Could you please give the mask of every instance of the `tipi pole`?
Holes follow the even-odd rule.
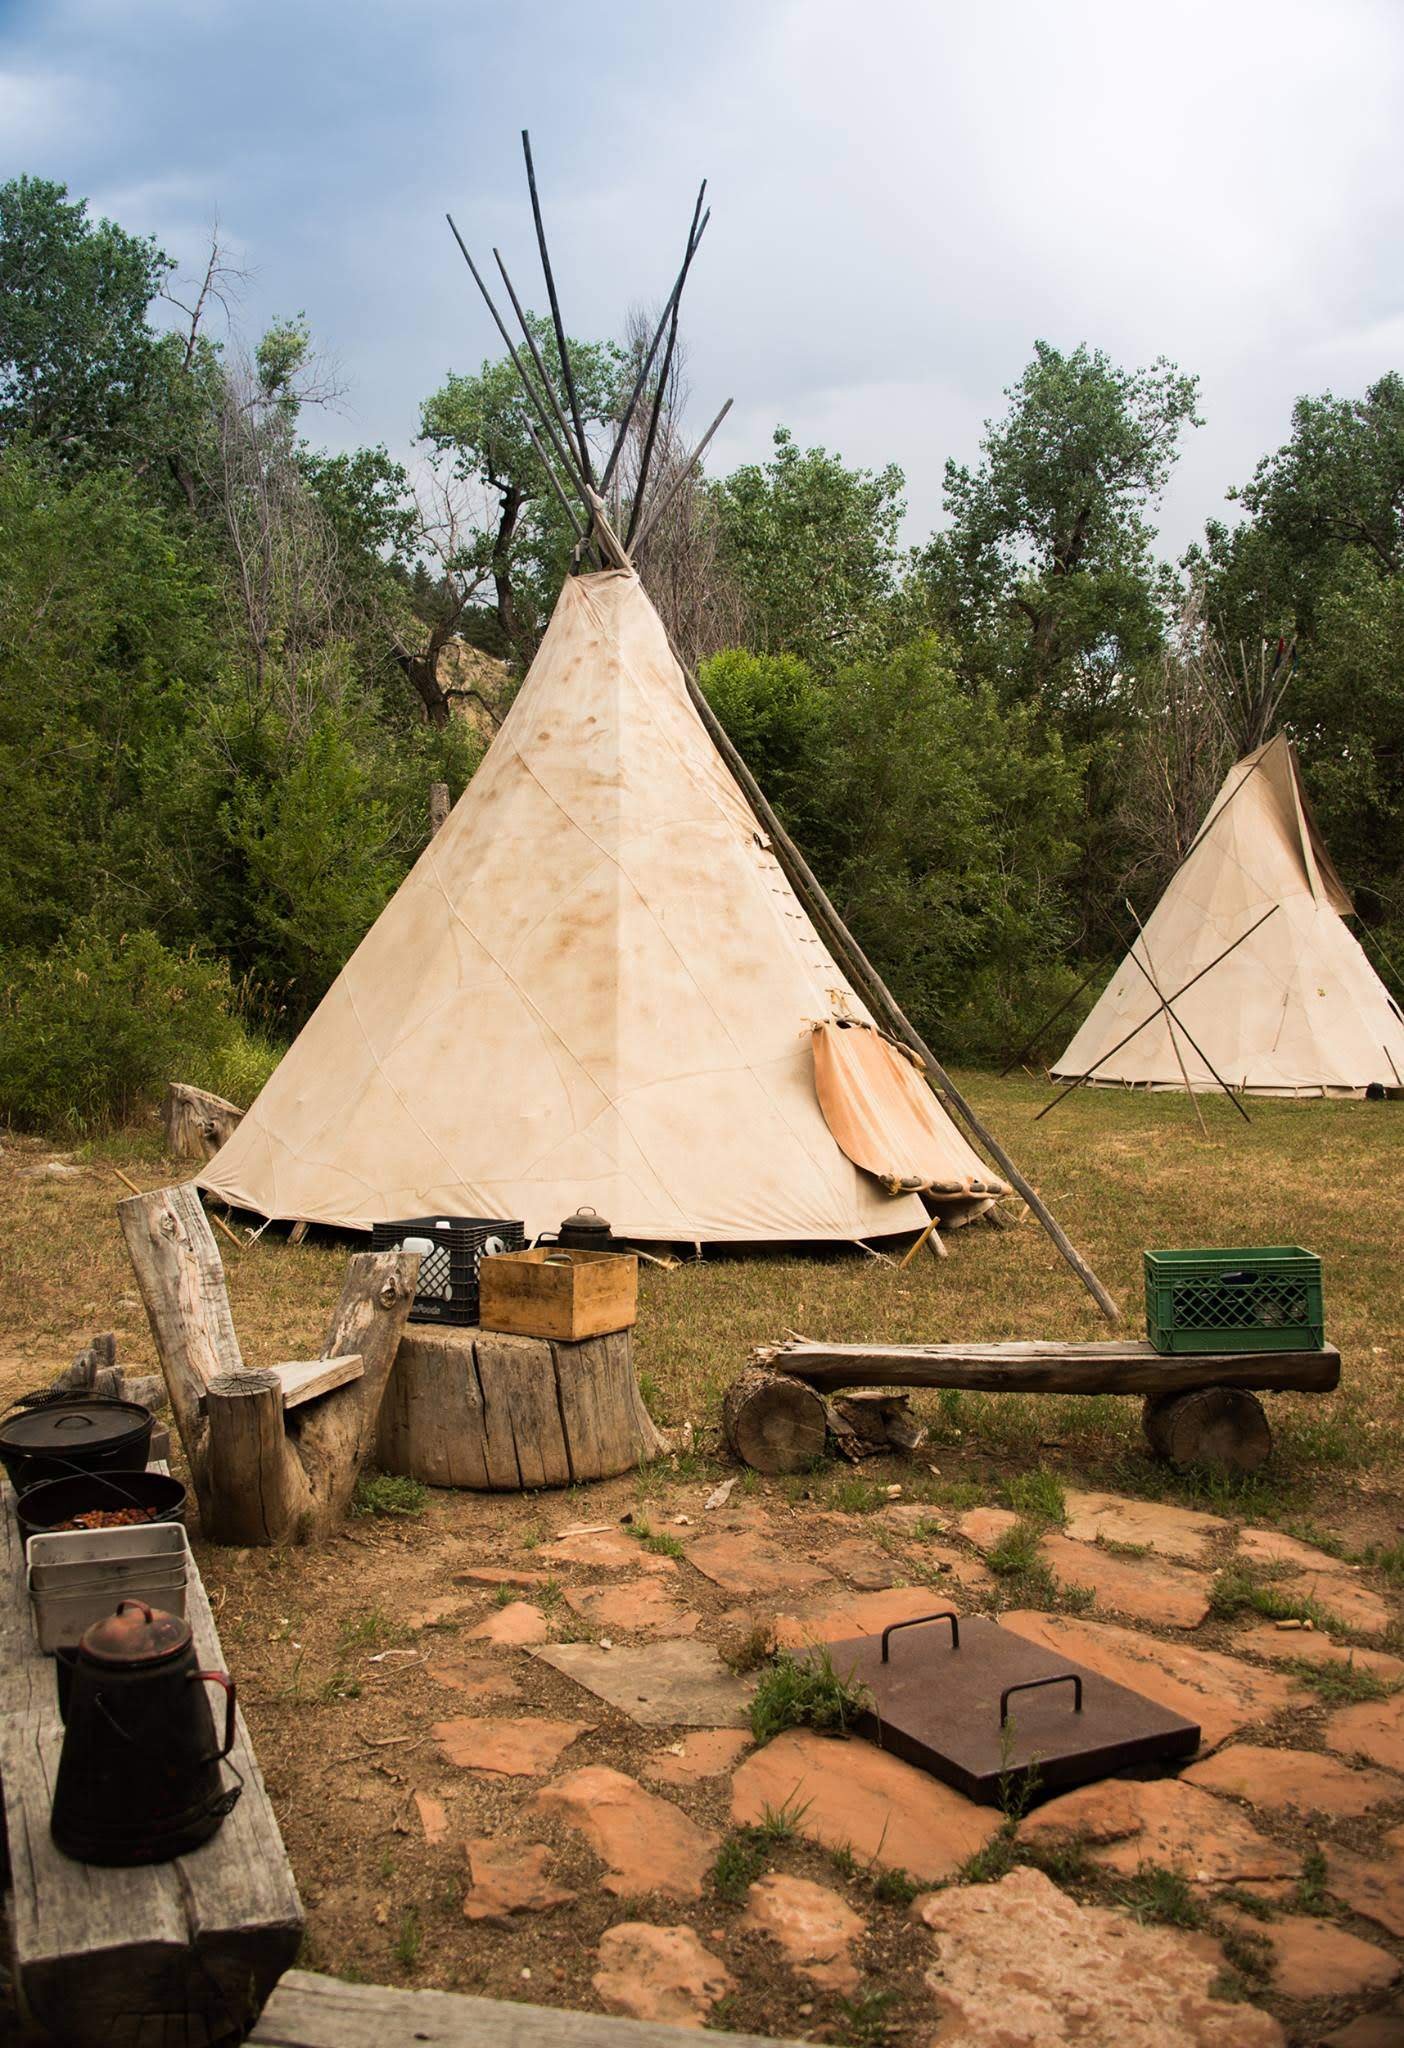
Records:
[[[699,219],[706,187],[705,179],[700,189],[689,233],[687,249],[682,267],[660,317],[649,349],[641,364],[600,484],[601,496],[607,491],[622,453],[634,412],[651,368],[660,342],[682,292],[689,271],[710,217],[710,210]]]
[[[523,129],[522,139],[537,238],[566,387],[574,422],[580,467],[586,484],[594,484],[589,451],[545,236],[528,131]]]
[[[623,544],[627,550],[632,543],[642,514],[645,492],[667,390],[667,384],[677,343],[681,302],[681,287],[674,297],[668,332],[668,338],[657,380],[634,492],[634,500]],[[684,264],[683,279],[692,259],[691,229],[689,235],[689,252]]]
[[[538,345],[512,283],[500,251],[494,247],[493,254],[523,333],[558,427],[566,445],[570,446],[570,432]]]
[[[1113,1299],[997,1140],[990,1133],[905,1016],[889,990],[851,935],[721,724],[696,679],[673,646],[691,700],[706,730],[767,832],[786,878],[825,936],[858,991],[898,1038],[916,1053],[956,1114],[1028,1205],[1068,1265],[1091,1294],[1108,1321],[1117,1322],[1121,1315]]]
[[[1180,1045],[1173,1013],[1165,998],[1154,973],[1143,925],[1127,899],[1127,907],[1136,923],[1138,933],[1146,951],[1146,962],[1141,962],[1136,956],[1134,942],[1130,950],[1130,957],[1148,981],[1166,1017],[1171,1040],[1185,1089],[1191,1101],[1202,1136],[1207,1142],[1208,1134],[1197,1098],[1191,1085]]]
[[[1161,1013],[1159,1008],[1153,1010],[1109,1050],[1099,1057],[1085,1073],[1074,1078],[1055,1098],[1036,1114],[1034,1121],[1040,1120],[1070,1094],[1087,1083],[1095,1072],[1152,1022]],[[1279,906],[1274,903],[1250,928],[1180,988],[1169,1001],[1177,1001],[1260,928]]]
[[[729,397],[690,456],[662,491],[634,543],[635,552],[641,553],[678,490],[700,462],[710,442],[732,407],[734,400]]]
[[[1150,955],[1144,927],[1128,899],[1126,906],[1136,924],[1146,951],[1146,963],[1142,963],[1135,955],[1134,947],[1128,949],[1133,961],[1148,979],[1166,1015],[1186,1089],[1194,1102],[1202,1134],[1208,1136],[1175,1037],[1176,1029],[1180,1032],[1244,1120],[1251,1124],[1247,1111],[1167,1001],[1150,967]]]
[[[577,472],[573,456],[561,446],[548,412],[524,366],[510,334],[464,241],[451,215],[445,215],[448,223],[481,294],[505,343],[520,380],[534,407],[568,479],[584,499],[584,486]]]

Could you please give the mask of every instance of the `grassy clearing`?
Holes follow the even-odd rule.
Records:
[[[1032,1117],[1049,1092],[1027,1078],[966,1074],[963,1084],[1139,1328],[1143,1247],[1300,1242],[1323,1255],[1328,1331],[1346,1359],[1343,1387],[1332,1396],[1269,1396],[1275,1453],[1264,1473],[1238,1488],[1173,1473],[1147,1460],[1135,1401],[956,1394],[918,1397],[930,1444],[903,1474],[904,1498],[955,1511],[976,1501],[1009,1497],[1023,1518],[1054,1522],[1058,1488],[1076,1483],[1146,1493],[1275,1522],[1310,1520],[1328,1535],[1339,1532],[1343,1503],[1363,1509],[1351,1546],[1397,1552],[1404,1446],[1404,1307],[1396,1247],[1404,1240],[1404,1109],[1392,1102],[1254,1102],[1247,1127],[1226,1103],[1205,1100],[1206,1142],[1183,1098],[1085,1090],[1038,1124]],[[663,1422],[696,1426],[696,1475],[713,1471],[720,1394],[752,1348],[792,1328],[837,1340],[892,1342],[1095,1337],[1106,1327],[1039,1229],[1027,1219],[1016,1229],[951,1232],[947,1261],[923,1255],[905,1270],[853,1257],[721,1256],[668,1273],[644,1269],[635,1356]],[[143,1368],[155,1361],[117,1224],[118,1164],[146,1188],[187,1176],[188,1168],[162,1159],[154,1124],[76,1154],[77,1179],[26,1178],[53,1150],[36,1140],[0,1136],[0,1393],[32,1387],[70,1358],[96,1329],[116,1328],[121,1358]],[[316,1353],[343,1275],[347,1245],[317,1240],[294,1249],[272,1228],[238,1253],[220,1236],[241,1349],[250,1366]],[[883,1505],[877,1482],[848,1472],[804,1476],[798,1490],[854,1512]]]

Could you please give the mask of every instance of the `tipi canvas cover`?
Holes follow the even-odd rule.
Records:
[[[701,723],[661,623],[634,572],[618,570],[569,578],[519,696],[460,802],[348,963],[238,1129],[199,1178],[208,1192],[271,1217],[352,1226],[432,1213],[521,1218],[532,1235],[588,1202],[625,1237],[674,1241],[839,1240],[923,1227],[927,1211],[913,1192],[891,1192],[847,1157],[828,1127],[815,1089],[814,1026],[834,1016],[871,1021],[795,898],[752,812]],[[938,1179],[999,1189],[926,1088],[926,1132],[908,1150],[930,1163],[932,1128],[941,1136]]]
[[[1181,1057],[1192,1086],[1216,1086],[1210,1067],[1232,1088],[1278,1095],[1359,1093],[1373,1083],[1395,1088],[1404,1074],[1404,1019],[1342,918],[1353,908],[1309,814],[1293,748],[1281,735],[1236,764],[1139,940],[1052,1071],[1059,1080],[1091,1074],[1093,1082],[1182,1089]],[[1137,960],[1147,964],[1183,1027],[1175,1034]],[[1117,1051],[1111,1050],[1147,1018],[1152,1019]]]

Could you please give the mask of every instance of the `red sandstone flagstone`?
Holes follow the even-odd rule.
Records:
[[[1209,1581],[1206,1575],[1150,1555],[1142,1558],[1120,1555],[1093,1544],[1078,1542],[1055,1532],[1043,1537],[1039,1553],[1061,1585],[1091,1587],[1098,1608],[1159,1625],[1188,1629],[1197,1628],[1209,1614]]]
[[[469,1585],[503,1585],[520,1589],[528,1589],[550,1583],[552,1575],[546,1572],[485,1565],[463,1568],[454,1574],[455,1583]]]
[[[643,1766],[641,1775],[651,1783],[673,1785],[689,1785],[723,1774],[729,1770],[750,1743],[750,1736],[740,1729],[720,1728],[695,1731],[670,1748],[655,1753]]]
[[[1100,1536],[1110,1542],[1145,1547],[1154,1554],[1187,1563],[1203,1563],[1214,1540],[1230,1533],[1232,1524],[1220,1517],[1159,1502],[1075,1490],[1065,1493],[1065,1535],[1074,1541],[1095,1542]]]
[[[1269,1947],[1272,1989],[1289,1998],[1350,1998],[1385,1989],[1401,1974],[1401,1965],[1384,1950],[1324,1920],[1297,1914],[1264,1923],[1246,1914],[1229,1913],[1229,1917],[1245,1936],[1262,1938]]]
[[[938,1612],[948,1604],[936,1590],[920,1587],[851,1595],[840,1604],[823,1607],[813,1612],[777,1615],[775,1623],[775,1641],[780,1648],[796,1648],[808,1643],[825,1643],[878,1634],[889,1625]]]
[[[1272,1581],[1273,1588],[1301,1601],[1310,1601],[1334,1622],[1345,1629],[1377,1635],[1388,1628],[1391,1618],[1389,1606],[1380,1594],[1351,1576],[1347,1567],[1336,1566],[1331,1572],[1307,1572]]]
[[[1264,1565],[1291,1565],[1307,1571],[1341,1572],[1353,1569],[1321,1549],[1274,1529],[1243,1528],[1239,1533],[1237,1547],[1240,1556]]]
[[[478,1773],[510,1777],[539,1776],[553,1768],[563,1753],[591,1724],[527,1717],[465,1717],[435,1724],[430,1731],[447,1763]]]
[[[1107,1908],[1078,1905],[1038,1870],[1019,1868],[994,1885],[955,1887],[917,1899],[912,1912],[933,1934],[933,1966],[925,1976],[938,2024],[928,2048],[1014,2048],[1017,2043],[1039,2048],[1282,2048],[1284,2036],[1276,2020],[1250,2005],[1222,2002],[1212,1992],[1224,1965],[1220,1950],[1203,1936],[1139,1924]]]
[[[1276,1662],[1305,1662],[1316,1665],[1331,1663],[1352,1664],[1379,1677],[1391,1686],[1404,1676],[1404,1661],[1383,1652],[1338,1643],[1318,1630],[1281,1630],[1269,1622],[1238,1632],[1233,1639],[1234,1652],[1250,1652]]]
[[[859,1591],[881,1591],[901,1583],[904,1575],[900,1561],[889,1555],[876,1545],[857,1539],[850,1539],[834,1546],[824,1552],[824,1562],[831,1572],[842,1578]]]
[[[854,1942],[865,1932],[865,1923],[835,1890],[800,1877],[771,1873],[749,1886],[742,1924],[774,1939],[789,1965],[820,1988],[847,1995],[857,1990],[861,1975],[851,1956]]]
[[[1018,1522],[1020,1517],[1011,1511],[995,1507],[981,1507],[962,1514],[956,1519],[955,1528],[980,1551],[986,1552],[995,1547]]]
[[[1381,1772],[1351,1768],[1336,1758],[1318,1753],[1235,1743],[1191,1765],[1182,1775],[1184,1781],[1220,1794],[1243,1798],[1253,1805],[1275,1811],[1318,1813],[1337,1819],[1359,1817],[1379,1805],[1404,1799],[1404,1785]]]
[[[695,1633],[701,1621],[699,1612],[685,1610],[655,1576],[631,1582],[568,1588],[563,1595],[567,1605],[586,1622],[596,1627],[620,1633],[643,1633],[658,1637],[684,1637]]]
[[[535,1810],[552,1814],[580,1833],[608,1867],[604,1889],[627,1897],[657,1891],[678,1899],[698,1898],[721,1841],[712,1830],[702,1827],[671,1802],[649,1792],[626,1774],[603,1766],[587,1766],[571,1772],[539,1792],[532,1803]]]
[[[629,1569],[662,1575],[674,1574],[678,1568],[673,1558],[648,1551],[638,1539],[621,1532],[605,1531],[564,1537],[538,1549],[535,1554],[542,1562],[550,1564],[577,1564],[597,1569]]]
[[[1016,1610],[1000,1616],[1000,1623],[1028,1639],[1084,1664],[1116,1682],[1141,1693],[1200,1725],[1203,1748],[1215,1748],[1247,1724],[1265,1720],[1287,1706],[1312,1697],[1286,1674],[1265,1671],[1219,1653],[1159,1639],[1117,1625]]]
[[[718,1957],[703,1946],[692,1929],[682,1926],[663,1928],[647,1923],[619,1923],[605,1932],[598,1949],[599,1968],[591,1980],[605,2010],[635,2020],[700,2029],[720,1998],[735,1988],[735,1979]]]
[[[1384,1700],[1362,1702],[1341,1708],[1329,1715],[1323,1733],[1328,1747],[1343,1755],[1363,1754],[1374,1763],[1394,1772],[1404,1772],[1404,1693],[1396,1693]],[[1404,1796],[1404,1786],[1400,1786],[1400,1796]]]
[[[471,1839],[465,1844],[470,1882],[463,1906],[465,1918],[501,1927],[512,1927],[514,1915],[545,1912],[574,1901],[577,1894],[550,1881],[547,1874],[551,1851],[543,1844],[518,1845],[493,1837]]]
[[[498,1663],[487,1655],[431,1664],[426,1667],[428,1675],[436,1684],[478,1699],[503,1699],[517,1697],[519,1690],[516,1680]]]
[[[747,1597],[803,1593],[832,1583],[830,1575],[818,1566],[788,1555],[750,1530],[722,1531],[707,1534],[686,1546],[686,1561],[730,1594]]]
[[[518,1647],[544,1642],[548,1634],[547,1623],[540,1609],[526,1602],[515,1601],[498,1610],[478,1626],[469,1631],[469,1639],[486,1641]]]
[[[440,1845],[447,1836],[448,1825],[447,1812],[443,1802],[429,1795],[416,1791],[413,1796],[426,1843],[431,1847]]]
[[[906,1869],[922,1883],[945,1881],[999,1829],[999,1813],[976,1805],[928,1775],[862,1740],[840,1741],[800,1729],[785,1732],[741,1763],[732,1782],[732,1819],[740,1825],[759,1823],[767,1807],[793,1813],[799,1833],[828,1847],[847,1846],[860,1861]]]
[[[1395,1999],[1385,2008],[1359,2016],[1340,2029],[1324,2037],[1324,2048],[1397,2048],[1404,2039],[1404,2000]]]
[[[1263,1836],[1239,1809],[1180,1779],[1146,1781],[1110,1779],[1087,1785],[1049,1801],[1020,1825],[1021,1840],[1083,1839],[1091,1861],[1130,1876],[1144,1862],[1179,1870],[1193,1882],[1214,1884],[1270,1882],[1297,1878],[1301,1865],[1300,1854],[1283,1849]]]
[[[1380,1856],[1365,1855],[1342,1849],[1327,1849],[1327,1889],[1363,1917],[1374,1922],[1404,1940],[1404,1827],[1392,1830],[1385,1836]]]

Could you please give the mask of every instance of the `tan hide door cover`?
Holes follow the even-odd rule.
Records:
[[[943,1206],[949,1202],[973,1213],[1007,1191],[960,1134],[911,1059],[872,1026],[824,1021],[813,1028],[816,1091],[828,1127],[844,1154],[893,1193],[922,1191]]]

